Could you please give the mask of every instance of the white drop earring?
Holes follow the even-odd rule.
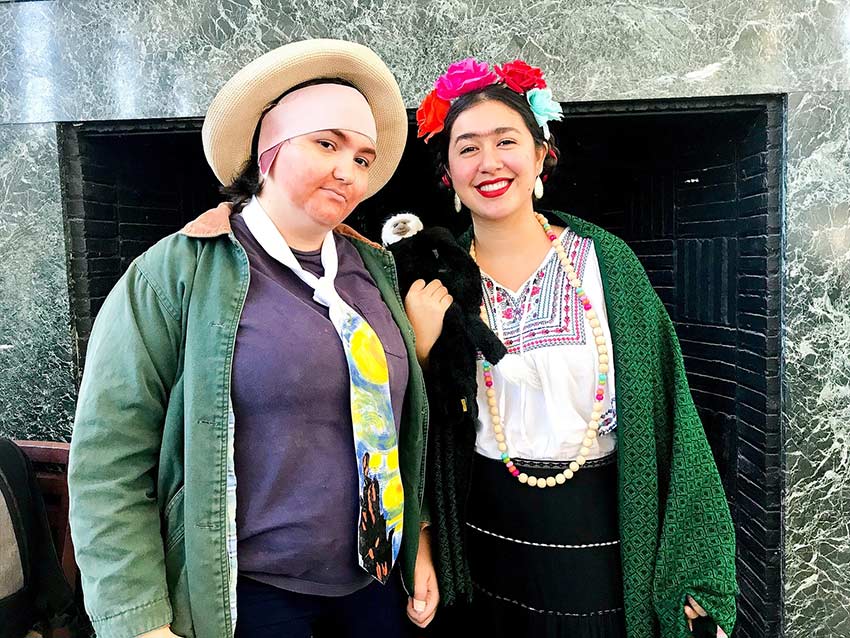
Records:
[[[456,191],[454,194],[454,206],[456,213],[460,213],[462,209],[462,203]]]
[[[540,176],[538,176],[535,182],[533,192],[536,199],[542,199],[544,192],[544,188],[542,180]]]

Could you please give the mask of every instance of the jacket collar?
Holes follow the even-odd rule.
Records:
[[[182,228],[179,233],[193,238],[208,239],[230,234],[231,230],[230,217],[232,213],[232,205],[227,202],[223,202],[214,208],[208,210]],[[370,240],[347,225],[339,224],[333,231],[354,240],[359,241],[376,249],[383,250],[382,246]]]

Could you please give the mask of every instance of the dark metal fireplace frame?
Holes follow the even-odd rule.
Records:
[[[745,96],[735,97],[565,104],[565,127],[587,118],[713,113],[739,111],[758,115],[763,124],[746,143],[752,145],[767,191],[735,219],[737,250],[735,297],[724,310],[735,322],[724,334],[723,351],[735,350],[735,361],[723,361],[726,366],[734,365],[734,376],[725,387],[733,389],[717,400],[728,431],[720,445],[720,464],[725,466],[724,482],[738,533],[738,578],[741,591],[737,636],[748,638],[772,638],[782,634],[782,522],[783,464],[780,410],[780,358],[782,226],[786,105],[784,96]],[[130,206],[132,219],[107,212],[115,189],[109,186],[109,166],[95,163],[83,170],[86,145],[106,136],[166,133],[198,136],[201,120],[194,118],[178,120],[128,121],[58,125],[72,320],[75,342],[78,381],[92,321],[109,286],[125,268],[134,251],[109,235],[131,226],[151,243],[160,228],[155,205],[151,210]],[[428,178],[432,172],[423,168],[426,155],[419,145],[410,144],[398,174],[381,195],[366,203],[362,219],[410,196],[404,180]],[[711,337],[700,336],[700,321],[676,321],[677,314],[695,316],[690,300],[672,296],[675,281],[653,281],[671,312],[687,358],[688,341],[711,343]],[[665,239],[672,248],[672,258],[693,264],[689,276],[693,278],[701,260],[710,259],[715,245],[708,241],[675,244]],[[450,211],[442,192],[417,190],[418,206]],[[651,241],[633,247],[651,275],[664,276],[653,262]],[[736,171],[749,172],[751,164],[733,164]],[[695,279],[685,282],[685,288],[699,287]],[[411,130],[415,136],[414,114],[410,111]],[[446,222],[458,224],[456,217],[445,217]],[[702,407],[714,399],[702,397]],[[700,405],[700,390],[694,392]],[[650,219],[653,224],[668,223]]]

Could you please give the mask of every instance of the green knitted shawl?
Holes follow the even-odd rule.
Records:
[[[735,536],[721,481],[687,384],[680,348],[672,323],[638,259],[623,241],[593,224],[568,215],[552,212],[575,232],[593,240],[601,271],[615,360],[618,424],[619,513],[627,630],[629,638],[685,638],[689,635],[683,610],[686,594],[692,595],[730,636],[736,619]],[[471,599],[472,589],[464,548],[466,534],[463,520],[474,442],[474,432],[432,424],[429,454],[431,515],[436,529],[435,552],[442,601],[448,604]],[[471,229],[459,241],[468,249]]]

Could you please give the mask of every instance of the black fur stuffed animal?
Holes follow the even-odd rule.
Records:
[[[488,361],[495,365],[506,355],[506,348],[489,327],[481,320],[480,309],[482,298],[480,271],[474,260],[457,242],[450,231],[442,227],[424,228],[419,218],[412,214],[402,213],[389,218],[383,227],[382,240],[395,257],[402,298],[406,294],[412,283],[418,279],[429,281],[439,279],[454,298],[446,313],[441,334],[429,354],[428,390],[432,414],[440,415],[452,422],[471,416],[475,418],[477,352],[481,352]]]

